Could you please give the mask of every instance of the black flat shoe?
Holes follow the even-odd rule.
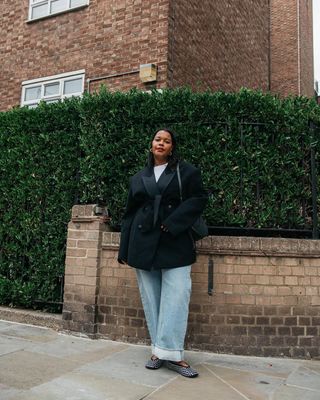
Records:
[[[152,369],[155,370],[161,368],[164,363],[164,360],[158,359],[160,358],[155,358],[151,357],[151,359],[147,361],[146,365],[144,366],[148,369]]]
[[[167,364],[168,369],[172,370],[180,374],[185,377],[192,378],[194,378],[198,376],[199,375],[197,371],[195,370],[189,365],[188,364],[185,366],[179,364],[171,361],[168,361]]]

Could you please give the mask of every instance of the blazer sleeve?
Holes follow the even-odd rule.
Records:
[[[190,228],[202,213],[208,201],[208,196],[203,186],[200,170],[195,168],[192,173],[187,179],[186,183],[182,183],[184,198],[182,202],[169,217],[164,220],[163,223],[168,229],[171,234],[175,236]]]
[[[134,199],[130,180],[130,187],[128,193],[126,205],[125,212],[122,219],[121,226],[120,247],[119,245],[118,262],[122,264],[127,263],[128,249],[130,237],[130,233],[132,222],[134,218],[136,209],[136,205]]]

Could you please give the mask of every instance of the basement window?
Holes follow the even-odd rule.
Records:
[[[46,77],[26,81],[22,82],[21,106],[27,106],[30,108],[34,108],[38,105],[40,101],[44,101],[47,103],[52,103],[74,96],[82,96],[84,89],[84,83],[85,71],[82,70],[72,72]]]
[[[28,20],[30,21],[43,18],[61,13],[81,7],[89,5],[89,0],[29,0],[29,15]]]

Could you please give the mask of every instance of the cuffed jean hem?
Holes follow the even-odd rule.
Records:
[[[163,349],[156,346],[152,345],[152,354],[159,358],[159,359],[173,361],[180,361],[184,359],[184,350],[173,350]]]

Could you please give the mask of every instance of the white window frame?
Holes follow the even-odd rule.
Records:
[[[66,98],[75,97],[81,97],[84,91],[85,75],[85,69],[61,74],[30,80],[24,81],[22,83],[21,106],[28,106],[29,108],[36,107],[41,101],[50,102],[56,102],[62,100]],[[63,94],[64,86],[64,82],[81,78],[82,80],[81,91],[68,94]],[[34,100],[25,100],[26,89],[29,89],[37,86],[41,86],[41,98]],[[48,84],[52,84],[55,83],[59,83],[59,93],[53,95],[49,95],[45,96],[45,88]]]
[[[88,6],[90,0],[84,0],[82,5],[75,6],[71,7],[71,0],[67,0],[68,4],[66,8],[57,12],[51,12],[51,7],[52,3],[56,0],[29,0],[29,8],[28,21],[33,21],[38,20],[49,17],[50,16],[57,15],[69,11],[82,8]],[[47,14],[36,18],[32,18],[32,12],[33,10],[36,6],[45,5],[47,4]]]

